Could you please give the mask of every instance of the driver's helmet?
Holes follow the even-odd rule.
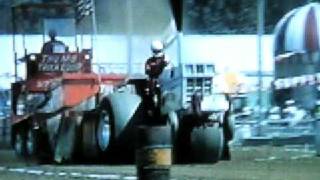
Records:
[[[162,42],[158,40],[154,40],[153,42],[152,40],[151,46],[151,50],[154,55],[158,55],[163,54],[163,52],[164,46]]]

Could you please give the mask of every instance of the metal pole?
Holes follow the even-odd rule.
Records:
[[[177,54],[178,66],[182,64],[182,41],[181,43],[183,35],[182,32],[180,32],[178,33],[177,44]]]
[[[42,42],[43,40],[42,44],[46,43],[45,42],[45,38],[46,34],[45,33],[47,32],[43,32],[42,35]]]
[[[6,117],[2,119],[3,123],[2,128],[2,134],[3,140],[2,138],[3,142],[7,143],[6,142],[6,136],[7,122],[6,122],[8,118],[7,119],[7,115]],[[1,111],[5,114],[7,113],[5,111],[4,113],[4,108],[3,107]]]
[[[127,0],[126,6],[127,10],[127,57],[128,73],[129,75],[132,74],[132,30],[133,26],[132,21],[133,20],[132,17],[132,0]]]
[[[24,59],[27,54],[26,41],[25,36],[26,32],[25,28],[25,24],[23,22],[22,31],[22,43],[24,51],[24,57],[23,57]]]
[[[78,28],[76,24],[75,26],[75,36],[74,34],[75,40],[74,38],[75,43],[75,47],[77,52],[79,52],[78,39],[78,35],[77,37],[78,31],[77,30]]]
[[[13,48],[14,64],[14,73],[15,81],[19,80],[18,79],[17,68],[17,54],[15,46],[16,46],[15,36],[16,32],[15,16],[15,11],[14,7],[11,8],[12,24],[12,38],[13,45],[12,49]]]
[[[25,31],[23,30],[22,38],[23,42],[24,56],[28,55],[27,54],[26,42],[25,37]]]
[[[96,19],[95,6],[96,5],[95,0],[92,0],[92,16],[91,14],[92,20],[93,36],[91,36],[91,42],[92,50],[91,48],[92,52],[92,56],[94,56],[94,54],[96,55],[93,50],[94,48],[94,42],[97,38],[97,23]],[[97,58],[96,59],[97,61]]]
[[[83,49],[83,40],[84,42],[83,35],[83,28],[81,31],[81,38],[80,36],[81,40],[80,38],[81,49]]]
[[[263,84],[262,73],[262,59],[263,61],[262,52],[262,39],[264,32],[264,23],[265,5],[265,0],[256,0],[258,1],[257,6],[257,42],[258,46],[257,50],[258,58],[258,96],[259,114],[259,122],[263,121],[262,120],[262,88]]]

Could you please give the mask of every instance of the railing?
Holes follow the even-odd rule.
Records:
[[[116,73],[127,74],[129,66],[127,63],[93,63],[92,66],[94,72],[101,73]],[[131,72],[134,74],[137,74],[144,73],[144,63],[134,63],[133,65],[132,63],[132,68]]]

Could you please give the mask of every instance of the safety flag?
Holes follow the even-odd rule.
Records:
[[[85,16],[88,16],[92,14],[93,12],[93,8],[94,10],[93,6],[94,6],[93,0],[77,0],[76,3],[76,21],[78,22],[82,20]]]

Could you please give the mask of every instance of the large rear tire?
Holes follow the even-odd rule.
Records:
[[[24,123],[25,124],[21,124],[17,127],[13,128],[13,139],[14,137],[13,146],[15,151],[18,156],[22,157],[30,163],[45,163],[52,162],[52,158],[51,147],[49,144],[48,137],[46,134],[40,134],[40,129],[33,129],[33,128],[30,122],[30,124]]]
[[[82,153],[85,159],[90,160],[96,159],[99,158],[99,154],[100,154],[97,140],[96,136],[97,128],[97,121],[94,116],[93,114],[89,113],[84,117],[86,117],[84,120],[83,119],[81,131],[82,129]]]
[[[39,130],[33,129],[31,125],[27,128],[26,135],[26,156],[28,160],[30,160],[35,163],[39,163],[50,162],[51,157],[52,158],[49,147],[48,139],[46,139],[46,135],[44,134],[40,134]]]
[[[81,131],[82,129],[82,153],[86,159],[91,160],[93,159],[98,160],[105,160],[106,155],[109,151],[110,142],[111,138],[111,130],[110,128],[111,114],[109,110],[110,109],[105,102],[101,104],[101,108],[94,112],[89,112],[85,113],[84,119],[83,121]]]
[[[202,125],[204,126],[196,127],[194,128],[191,133],[191,152],[193,159],[194,162],[199,163],[215,163],[220,160],[222,155],[224,142],[224,138],[222,128],[214,126],[210,126]]]

